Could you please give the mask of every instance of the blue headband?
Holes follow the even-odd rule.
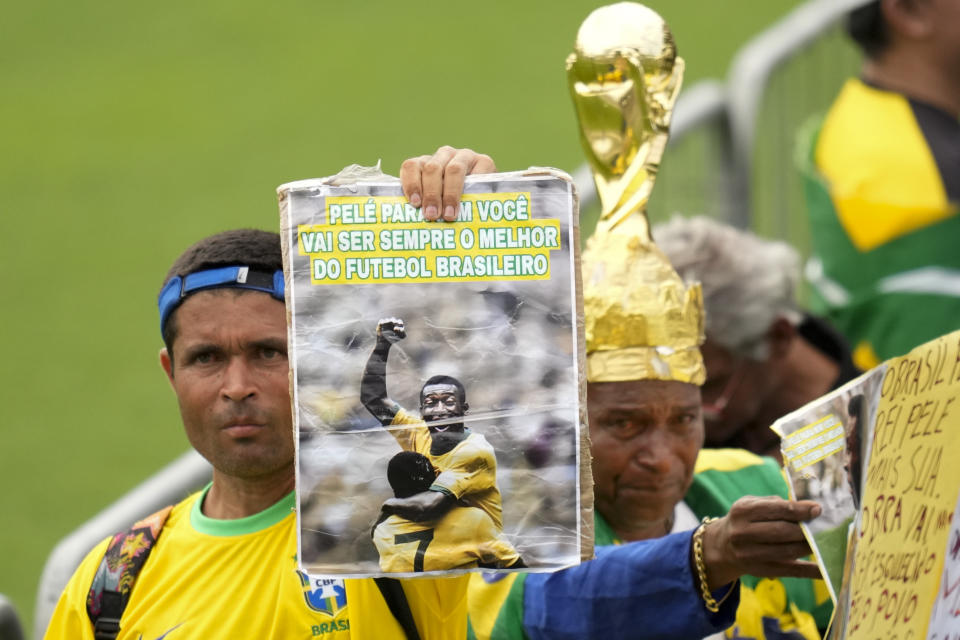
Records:
[[[229,266],[190,273],[186,277],[175,276],[163,288],[157,300],[160,314],[160,327],[162,332],[169,316],[183,301],[187,296],[200,290],[219,288],[238,288],[256,290],[266,292],[279,301],[284,301],[285,282],[282,269],[272,273],[252,270],[246,266]]]

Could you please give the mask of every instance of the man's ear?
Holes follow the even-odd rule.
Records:
[[[773,359],[779,359],[785,357],[789,352],[794,340],[797,338],[796,327],[786,318],[780,315],[771,325],[767,333],[767,338],[770,349],[769,356]]]
[[[159,355],[160,363],[170,382],[172,385],[174,380],[173,367],[173,361],[165,347],[160,349]]]
[[[881,12],[885,21],[893,35],[900,35],[909,39],[923,38],[928,35],[934,26],[933,21],[936,18],[925,0],[881,0]]]
[[[465,400],[462,405],[462,409],[464,413],[465,414],[469,409],[469,405]]]

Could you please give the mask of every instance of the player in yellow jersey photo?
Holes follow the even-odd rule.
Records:
[[[448,511],[459,501],[482,510],[489,516],[498,532],[502,531],[502,501],[496,478],[496,458],[493,448],[482,435],[472,431],[464,425],[463,419],[469,408],[464,387],[460,381],[450,376],[434,376],[427,380],[420,392],[420,418],[411,415],[387,395],[386,366],[391,347],[406,337],[404,322],[398,318],[387,318],[378,323],[376,344],[367,362],[361,385],[361,399],[365,407],[386,427],[403,449],[423,454],[440,473],[427,490],[405,498],[390,498],[383,504],[383,511],[389,515],[395,514],[415,522],[436,519]]]
[[[521,568],[525,566],[518,552],[497,530],[491,518],[482,509],[456,504],[438,519],[416,522],[383,511],[372,531],[372,537],[380,558],[380,568],[386,572],[414,572],[478,568]],[[437,471],[424,455],[411,451],[401,451],[389,460],[387,477],[397,499],[403,499],[427,491],[436,479]]]

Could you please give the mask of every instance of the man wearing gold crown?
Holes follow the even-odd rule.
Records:
[[[671,115],[684,70],[667,24],[653,10],[631,2],[596,9],[582,24],[567,68],[584,144],[602,203],[602,215],[583,257],[589,417],[596,499],[595,528],[598,559],[616,545],[649,539],[676,540],[678,556],[690,567],[672,566],[668,557],[646,561],[640,587],[630,568],[615,572],[608,567],[593,573],[524,574],[472,579],[470,592],[471,632],[478,638],[545,638],[626,637],[670,637],[670,624],[684,615],[661,595],[668,584],[702,595],[701,607],[715,612],[733,589],[711,591],[742,576],[735,624],[727,629],[727,637],[818,639],[833,610],[826,589],[808,578],[820,577],[815,565],[794,560],[809,553],[797,522],[820,513],[812,503],[786,501],[787,488],[774,461],[736,450],[705,450],[700,390],[706,374],[699,348],[703,341],[703,303],[699,284],[686,288],[651,238],[645,211],[666,142]],[[424,203],[425,210],[448,220],[459,197],[459,175],[449,185],[442,179],[446,162],[472,152],[447,149],[408,162],[404,185],[408,196]],[[662,600],[661,614],[652,618],[630,608],[640,594],[650,605]],[[565,583],[567,598],[557,597],[559,583]],[[596,582],[610,582],[608,589],[596,589]]]

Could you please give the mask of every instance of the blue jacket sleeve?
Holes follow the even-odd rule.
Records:
[[[524,630],[531,640],[596,638],[605,640],[639,638],[649,639],[698,640],[732,626],[739,601],[739,583],[723,587],[713,594],[718,601],[730,588],[736,589],[722,604],[718,613],[711,613],[705,607],[692,573],[690,562],[692,530],[656,539],[615,546],[598,547],[595,560],[553,573],[528,574],[526,578],[524,592]]]

